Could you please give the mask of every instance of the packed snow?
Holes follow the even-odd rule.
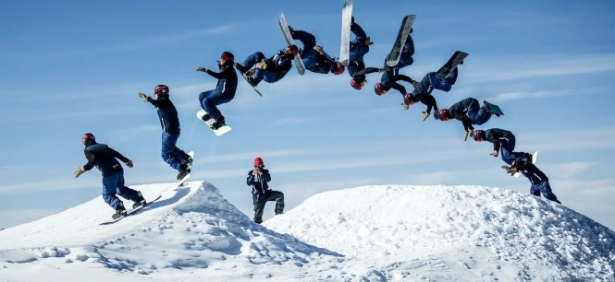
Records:
[[[175,183],[152,184],[131,187],[143,192],[146,199],[161,198],[136,214],[109,225],[99,225],[109,220],[113,211],[98,197],[86,203],[30,223],[6,229],[0,232],[0,281],[615,281],[615,232],[568,208],[530,195],[502,189],[473,186],[367,186],[316,194],[297,207],[258,225],[225,199],[214,186],[206,182],[195,181],[178,188]],[[266,205],[267,212],[272,212],[273,202]]]

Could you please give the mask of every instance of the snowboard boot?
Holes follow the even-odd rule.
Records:
[[[441,120],[442,117],[441,116],[440,111],[435,110],[437,111],[434,112],[434,119],[439,120]]]
[[[263,222],[262,218],[254,218],[253,221],[258,224],[261,224]]]
[[[533,158],[533,155],[530,153],[526,153],[525,155],[526,161],[531,162],[532,162]]]
[[[253,78],[253,77],[246,77],[246,79],[250,85],[253,87],[255,87],[260,83]]]
[[[235,68],[241,73],[243,74],[247,72],[248,70],[249,69],[242,64],[238,63],[234,63]]]
[[[112,219],[114,219],[114,220],[127,215],[127,211],[125,208],[123,204],[123,202],[119,201],[118,207],[116,208],[116,212],[112,215]]]
[[[191,168],[186,165],[187,164],[182,164],[179,171],[177,176],[177,180],[180,181],[187,175],[191,172]]]
[[[211,129],[216,130],[225,125],[225,120],[224,116],[221,116],[210,125]]]
[[[284,213],[282,212],[275,212],[276,217],[277,215],[281,215]]]
[[[145,198],[143,197],[141,192],[138,192],[138,198],[134,203],[132,207],[135,209],[146,205],[147,204]]]
[[[291,36],[295,35],[294,34],[294,28],[293,30],[292,26],[289,25],[288,28]]]
[[[184,164],[189,167],[193,166],[192,165],[193,160],[191,156],[190,158],[190,155],[187,155],[186,157],[187,158],[182,161],[182,164]]]
[[[208,122],[211,118],[209,114],[207,113],[204,114],[204,115],[200,117],[201,120],[205,122]]]

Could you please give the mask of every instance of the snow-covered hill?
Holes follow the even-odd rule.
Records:
[[[189,182],[187,187],[177,188],[172,183],[134,186],[150,199],[162,193],[162,198],[140,213],[110,225],[98,225],[110,217],[112,210],[98,197],[89,202],[30,223],[0,231],[0,281],[615,281],[615,232],[565,207],[528,195],[501,189],[467,186],[368,186],[317,194],[285,214],[257,225],[221,196],[215,187],[205,182]],[[273,208],[272,203],[267,206],[268,213]]]

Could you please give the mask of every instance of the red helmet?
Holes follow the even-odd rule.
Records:
[[[415,103],[413,99],[412,94],[408,93],[407,92],[404,96],[404,99],[406,103],[407,101],[407,105],[413,105]]]
[[[350,80],[350,84],[353,88],[357,90],[361,90],[363,87],[364,83],[359,83],[354,80],[354,78]]]
[[[483,130],[479,129],[475,131],[475,133],[474,137],[473,137],[476,142],[482,142],[483,140],[482,138]]]
[[[254,165],[263,165],[264,163],[262,158],[260,157],[256,157],[254,160]]]
[[[220,58],[221,60],[226,61],[234,61],[234,55],[230,52],[227,51],[223,52]]]
[[[169,90],[168,86],[164,85],[157,85],[154,90],[154,94],[164,94],[168,95],[169,94]]]
[[[345,69],[344,65],[339,62],[336,62],[336,69],[333,71],[332,69],[332,73],[335,75],[339,75],[343,73]]]
[[[293,44],[294,45],[289,45],[285,50],[285,52],[291,52],[295,57],[298,53],[298,48],[297,46]]]
[[[82,142],[85,144],[89,143],[93,141],[95,142],[95,136],[91,133],[85,133],[82,137]]]
[[[386,92],[386,91],[382,89],[382,87],[381,83],[376,83],[374,86],[374,90],[377,95],[380,96],[384,95]]]
[[[447,109],[442,109],[440,112],[441,119],[444,123],[445,122],[449,120],[447,114]]]

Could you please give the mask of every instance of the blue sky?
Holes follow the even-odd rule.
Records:
[[[420,121],[423,104],[403,111],[400,94],[392,91],[378,98],[371,88],[380,78],[377,73],[368,77],[368,87],[359,92],[350,87],[348,73],[338,76],[309,73],[301,76],[293,69],[280,83],[258,85],[264,97],[260,97],[242,80],[235,100],[220,107],[234,131],[218,138],[194,116],[199,109],[198,94],[215,86],[215,79],[194,69],[199,66],[215,69],[220,52],[229,50],[240,60],[259,50],[269,56],[286,46],[276,22],[281,11],[291,26],[314,33],[329,54],[338,57],[342,1],[291,2],[287,1],[243,1],[224,7],[209,1],[52,1],[0,1],[0,80],[3,90],[0,148],[0,227],[9,227],[55,213],[100,195],[100,173],[92,170],[75,180],[72,173],[85,162],[80,136],[87,131],[133,160],[136,167],[126,170],[126,182],[132,184],[173,181],[176,174],[160,157],[160,127],[154,108],[138,99],[137,92],[151,93],[157,83],[170,86],[171,98],[179,110],[183,130],[177,146],[196,152],[192,180],[204,179],[215,185],[230,201],[251,217],[252,213],[250,190],[244,183],[254,157],[262,156],[272,173],[271,188],[285,192],[288,210],[317,192],[371,184],[480,185],[499,187],[529,193],[529,182],[524,178],[510,178],[500,167],[503,162],[490,156],[491,143],[462,142],[463,129],[460,122]],[[552,188],[563,204],[615,230],[614,186],[615,118],[612,114],[615,65],[615,21],[610,14],[615,5],[612,1],[444,1],[430,2],[387,1],[355,1],[353,14],[375,43],[365,58],[367,65],[380,67],[395,38],[401,19],[408,14],[417,14],[412,36],[415,44],[414,64],[400,71],[415,79],[439,68],[456,49],[470,53],[451,92],[433,91],[440,107],[447,107],[464,98],[473,97],[498,104],[506,115],[477,128],[504,128],[517,135],[517,150],[540,151],[538,165],[551,179]],[[266,218],[272,214],[273,205],[267,205]]]

